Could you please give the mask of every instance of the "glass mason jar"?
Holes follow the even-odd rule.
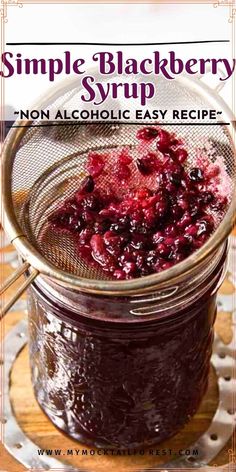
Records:
[[[128,296],[106,296],[90,294],[66,287],[44,276],[38,276],[28,291],[30,361],[34,391],[39,404],[54,424],[70,436],[81,442],[99,447],[134,448],[154,444],[172,436],[195,414],[207,388],[213,337],[213,326],[216,314],[216,294],[225,272],[227,247],[225,242],[209,257],[174,281],[169,281],[159,291],[156,286],[152,293]]]

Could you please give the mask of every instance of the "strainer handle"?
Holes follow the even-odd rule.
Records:
[[[17,290],[7,303],[2,307],[1,312],[1,317],[3,317],[10,309],[24,292],[26,289],[36,277],[39,273],[37,269],[32,269],[32,270],[28,278],[24,282]],[[4,283],[0,290],[0,295],[1,295],[18,280],[20,276],[24,274],[30,267],[29,263],[26,262],[16,270]]]
[[[221,81],[218,85],[214,86],[210,86],[211,89],[215,92],[219,94],[220,92],[224,87],[226,83],[225,81]],[[225,78],[227,77],[226,73],[222,70],[221,71],[221,75]],[[199,78],[197,79],[201,80],[204,76],[200,74],[196,76]],[[211,69],[209,66],[206,69],[206,73],[210,73]],[[217,77],[219,77],[219,74],[216,74]]]

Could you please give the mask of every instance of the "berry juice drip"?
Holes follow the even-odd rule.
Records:
[[[137,145],[135,150],[127,147],[105,153],[89,152],[87,162],[87,175],[74,195],[66,201],[49,216],[51,230],[68,233],[72,236],[77,249],[78,257],[82,258],[91,265],[99,266],[110,276],[118,280],[134,278],[155,273],[169,268],[187,257],[206,242],[224,213],[227,203],[227,185],[222,189],[222,181],[227,178],[220,165],[212,164],[209,158],[202,156],[198,149],[190,160],[188,152],[178,137],[159,127],[144,127],[137,132]],[[191,165],[192,159],[197,165]]]

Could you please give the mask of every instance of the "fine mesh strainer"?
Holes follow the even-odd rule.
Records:
[[[138,129],[144,124],[126,122],[109,123],[49,122],[32,121],[16,122],[17,127],[11,130],[5,145],[3,155],[3,193],[4,225],[23,260],[23,264],[17,272],[5,282],[2,292],[8,288],[19,276],[28,270],[28,278],[2,312],[7,311],[25,289],[39,273],[52,277],[60,283],[89,292],[121,295],[142,293],[180,276],[205,260],[228,235],[233,224],[235,205],[235,185],[236,167],[234,147],[234,123],[229,110],[223,101],[198,79],[190,80],[184,77],[173,82],[158,78],[156,98],[149,102],[149,110],[168,108],[169,112],[174,109],[211,109],[221,110],[220,121],[225,124],[219,124],[212,121],[201,123],[189,120],[185,126],[180,120],[168,124],[162,123],[162,127],[182,138],[189,153],[189,163],[193,166],[197,148],[203,148],[206,142],[211,142],[211,151],[208,156],[213,163],[217,156],[221,156],[221,163],[229,178],[228,190],[229,204],[222,219],[212,235],[202,248],[177,265],[160,273],[126,281],[118,281],[110,280],[103,271],[87,265],[78,255],[70,238],[46,230],[48,217],[52,212],[66,198],[70,197],[78,188],[80,182],[86,175],[86,162],[89,151],[104,151],[126,146],[130,147],[135,158],[137,142],[135,137]],[[36,108],[53,110],[61,109],[72,110],[77,108],[81,90],[72,82],[55,92]],[[131,102],[117,103],[116,109],[132,108],[135,104]],[[102,184],[105,188],[109,183],[109,174]]]

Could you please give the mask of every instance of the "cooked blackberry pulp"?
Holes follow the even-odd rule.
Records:
[[[99,266],[109,275],[119,280],[134,278],[155,273],[169,268],[183,260],[204,244],[211,234],[224,211],[227,203],[227,198],[220,189],[221,175],[222,170],[219,165],[196,160],[197,165],[191,165],[187,149],[178,137],[157,126],[141,128],[137,134],[137,146],[135,150],[125,147],[118,151],[92,152],[88,153],[87,168],[88,174],[80,184],[77,192],[50,215],[49,220],[51,230],[69,233],[73,238],[80,258],[93,265]],[[109,177],[109,186],[104,186],[104,179]]]

